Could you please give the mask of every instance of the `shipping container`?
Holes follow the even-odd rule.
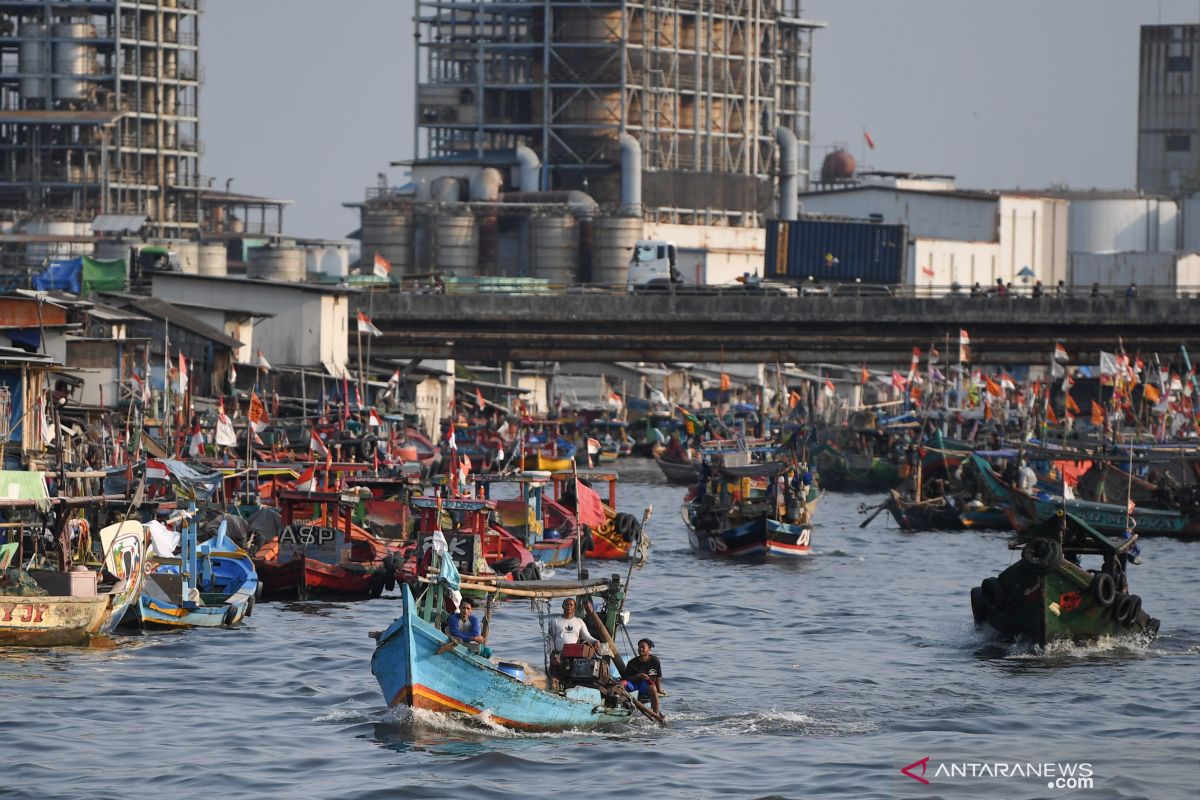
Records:
[[[907,226],[851,220],[802,219],[798,220],[767,220],[767,230],[764,277],[806,280],[811,276],[818,282],[852,282],[859,280],[865,283],[896,284],[905,282],[908,245]]]

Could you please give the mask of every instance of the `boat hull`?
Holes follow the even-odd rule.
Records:
[[[656,458],[655,460],[669,484],[691,486],[696,484],[700,478],[700,468],[697,464],[689,463],[685,464],[667,461],[661,458]]]
[[[0,645],[37,647],[86,644],[90,637],[101,632],[112,611],[110,595],[99,595],[95,597],[56,597],[52,596],[0,598]]]
[[[793,524],[771,519],[766,519],[766,536],[765,549],[769,556],[783,558],[808,556],[811,552],[811,540],[812,526],[807,524]]]
[[[508,728],[539,732],[600,727],[625,722],[630,715],[627,709],[606,707],[596,689],[576,689],[562,695],[539,688],[502,672],[488,660],[472,653],[460,645],[443,650],[448,641],[446,634],[419,618],[410,590],[403,588],[403,614],[379,637],[372,659],[372,669],[389,707],[406,706],[445,714],[478,716],[486,712],[488,720]]]

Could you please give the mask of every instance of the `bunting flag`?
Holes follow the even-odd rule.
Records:
[[[971,359],[970,356],[970,341],[968,333],[965,329],[960,329],[959,336],[959,363],[969,363]]]
[[[261,370],[272,371],[272,367],[265,357],[261,349],[257,351],[257,368]]]
[[[248,413],[248,419],[255,434],[266,428],[269,422],[269,418],[265,407],[255,392],[252,391]]]
[[[219,403],[217,420],[215,430],[214,440],[216,445],[228,447],[235,447],[237,443],[236,435],[230,419],[226,414],[223,401]]]
[[[1143,385],[1142,397],[1145,402],[1154,403],[1158,403],[1162,396],[1160,390],[1153,385],[1148,383]]]
[[[382,255],[377,252],[374,254],[373,273],[376,277],[385,278],[390,278],[391,272],[391,265]]]
[[[476,398],[476,402],[478,409],[483,410],[485,407],[486,402],[484,397],[480,389],[477,386],[475,392]]]
[[[377,337],[382,335],[382,331],[375,326],[370,319],[362,310],[357,312],[357,333],[366,333]]]
[[[1092,401],[1091,406],[1091,421],[1093,425],[1100,426],[1104,424],[1105,417],[1103,407],[1095,401]]]
[[[327,446],[315,429],[310,428],[310,437],[309,448],[310,452],[315,459],[319,457],[325,457],[329,455],[329,450]]]
[[[726,391],[730,390],[731,386],[731,382],[727,373],[721,372],[720,375],[720,391]]]
[[[826,397],[834,397],[836,394],[836,389],[833,383],[830,379],[826,378],[824,382],[823,391]]]
[[[1067,363],[1070,360],[1063,342],[1056,342],[1054,355],[1053,357],[1054,361],[1063,364]]]

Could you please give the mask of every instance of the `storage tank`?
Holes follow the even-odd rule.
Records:
[[[599,284],[624,287],[627,279],[629,261],[637,241],[643,238],[643,220],[639,217],[601,217],[594,221],[592,268],[593,272],[593,282]]]
[[[94,256],[99,260],[109,261],[116,260],[125,260],[127,269],[130,265],[130,253],[132,247],[141,247],[144,243],[138,240],[113,240],[109,239],[96,242],[94,249]]]
[[[478,256],[478,230],[475,218],[469,215],[458,215],[442,214],[432,217],[431,221],[435,228],[435,264],[438,271],[453,277],[470,277],[477,274]]]
[[[21,42],[18,53],[19,91],[23,99],[47,99],[49,92],[48,82],[45,76],[50,73],[47,50],[47,40],[48,26],[41,23],[25,23],[19,26],[19,37],[25,40]]]
[[[376,251],[392,266],[392,275],[398,279],[413,272],[414,257],[413,253],[414,221],[411,207],[372,208],[365,205],[361,211],[361,241],[362,263],[368,265],[372,264]]]
[[[73,257],[84,254],[86,246],[82,243],[70,242],[31,242],[26,245],[25,260],[28,265],[39,265],[48,260]],[[55,236],[72,237],[80,235],[76,223],[72,221],[66,221],[35,219],[26,223],[24,233],[33,236]],[[89,244],[85,252],[91,252]],[[86,230],[90,231],[90,224]]]
[[[197,266],[197,274],[223,276],[228,274],[228,253],[226,245],[222,243],[203,243],[198,245],[197,252],[198,261]]]
[[[199,274],[199,246],[197,242],[186,240],[174,240],[167,245],[177,253],[182,274]]]
[[[53,63],[55,75],[54,92],[56,100],[78,100],[86,98],[89,94],[89,83],[81,77],[93,75],[96,71],[96,52],[95,45],[86,41],[96,39],[96,30],[93,25],[80,23],[58,23],[53,26],[53,35],[56,40],[53,49]]]
[[[1097,252],[1116,251],[1151,252],[1175,249],[1178,214],[1176,203],[1168,198],[1125,196],[1093,197],[1083,196],[1069,196],[1069,239],[1068,250],[1072,252]]]
[[[570,285],[576,282],[578,259],[578,233],[576,220],[573,216],[536,217],[530,220],[530,273],[531,277],[547,279],[551,284]]]
[[[249,251],[249,262],[247,266],[247,277],[292,282],[303,282],[305,275],[305,261],[303,249],[293,246],[268,245],[264,247],[254,248]]]
[[[349,274],[349,250],[346,246],[338,245],[312,245],[305,247],[306,271],[309,275],[324,275],[344,277]]]

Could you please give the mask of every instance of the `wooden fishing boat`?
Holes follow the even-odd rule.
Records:
[[[105,527],[99,533],[105,556],[105,570],[116,579],[111,585],[100,585],[101,573],[79,566],[66,571],[34,570],[27,573],[14,568],[8,575],[21,575],[20,586],[2,589],[0,595],[0,646],[21,646],[42,647],[86,644],[93,636],[111,633],[140,594],[144,580],[144,542],[142,524],[133,519]],[[19,550],[19,541],[0,546],[0,575],[4,575]],[[13,508],[10,501],[0,507]]]
[[[130,609],[132,620],[148,627],[233,627],[252,612],[255,601],[261,594],[257,573],[249,555],[227,537],[227,522],[222,521],[215,536],[204,542],[197,544],[197,526],[194,515],[162,549],[172,553],[177,540],[180,557],[164,556],[153,552],[147,559],[147,576],[139,601]],[[159,543],[155,537],[156,551]]]
[[[607,498],[601,493],[601,507],[605,516],[604,524],[590,526],[589,536],[585,536],[584,555],[589,558],[608,560],[620,560],[631,559],[644,561],[648,554],[650,541],[643,528],[642,522],[635,515],[617,510],[617,485],[620,474],[611,470],[596,469],[552,473],[554,501],[562,504],[570,513],[576,513],[577,505],[573,483],[577,479],[588,482],[594,490],[598,484],[607,484]]]
[[[876,492],[889,490],[898,484],[907,474],[900,466],[880,457],[853,452],[845,453],[830,445],[823,445],[813,451],[810,457],[815,471],[819,474],[822,487],[827,490],[838,492]]]
[[[278,537],[263,544],[251,557],[267,597],[290,596],[304,598],[313,595],[332,596],[356,599],[378,596],[394,582],[399,564],[384,542],[351,521],[351,512],[360,499],[357,493],[280,491],[277,498],[280,502],[283,528]],[[297,518],[296,508],[311,508],[316,512],[310,519]]]
[[[595,671],[590,679],[563,689],[531,665],[483,657],[449,638],[440,628],[445,615],[442,605],[442,586],[433,586],[423,592],[419,603],[405,585],[403,591],[401,616],[384,632],[371,634],[377,642],[370,666],[390,707],[404,706],[456,716],[481,717],[505,727],[525,731],[580,730],[626,723],[632,713],[628,697],[614,687],[608,672]],[[607,582],[556,582],[554,588],[531,584],[507,583],[475,586],[488,592],[500,589],[511,595],[541,598],[606,593],[611,598],[616,592]],[[614,610],[620,603],[608,603]]]
[[[422,496],[412,498],[410,502],[418,515],[416,526],[416,545],[411,560],[405,564],[405,577],[419,579],[427,575],[432,559],[431,545],[435,532],[439,532],[450,545],[450,552],[460,574],[487,578],[514,576],[534,580],[541,574],[535,564],[536,556],[532,548],[526,547],[522,540],[504,527],[493,523],[491,517],[497,509],[497,502],[484,498],[447,498]],[[493,476],[472,476],[485,479]]]
[[[699,479],[701,473],[700,464],[693,462],[680,463],[666,460],[661,457],[656,457],[655,461],[669,484],[678,485],[694,486]]]
[[[1104,636],[1156,636],[1160,622],[1144,612],[1140,598],[1128,592],[1125,571],[1130,560],[1136,560],[1136,534],[1122,539],[1109,538],[1075,514],[1060,512],[1009,546],[1021,550],[1021,558],[995,577],[989,577],[970,591],[973,616],[977,624],[986,624],[1008,639],[1023,638],[1043,647],[1059,639],[1088,643]],[[1084,569],[1080,564],[1083,557],[1099,556],[1103,562],[1099,569]]]

